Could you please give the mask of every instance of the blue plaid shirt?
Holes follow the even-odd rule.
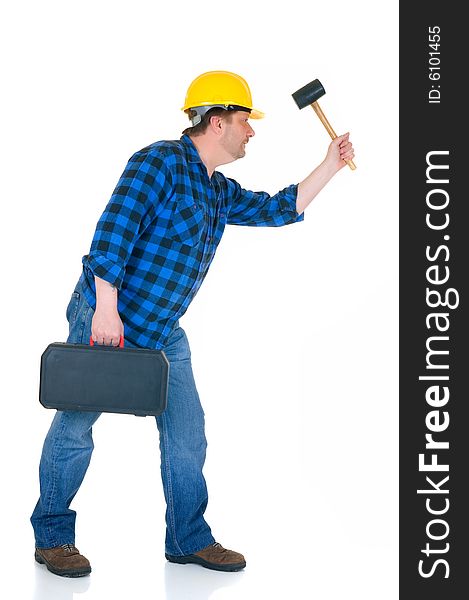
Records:
[[[157,142],[135,153],[130,159],[97,225],[89,254],[83,257],[83,272],[79,282],[90,305],[94,308],[96,304],[94,275],[107,281],[118,288],[118,310],[124,324],[125,338],[140,347],[161,349],[177,321],[185,312],[200,287],[212,261],[226,224],[258,226],[280,226],[300,221],[304,218],[296,212],[297,185],[291,185],[273,196],[263,192],[246,191],[235,181],[215,171],[210,179],[207,170],[190,138],[185,134],[180,140]]]

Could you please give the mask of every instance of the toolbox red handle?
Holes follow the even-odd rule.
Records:
[[[120,338],[119,347],[122,348],[124,347],[124,338],[121,334]],[[94,346],[94,342],[92,338],[92,336],[90,336],[90,340],[89,342],[91,346]]]

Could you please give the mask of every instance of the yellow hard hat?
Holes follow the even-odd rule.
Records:
[[[234,73],[226,71],[211,71],[202,74],[195,79],[190,85],[187,91],[184,105],[181,110],[186,111],[189,109],[195,110],[199,117],[196,122],[200,122],[202,116],[212,107],[220,107],[230,110],[242,110],[244,107],[250,111],[250,118],[259,119],[264,117],[265,114],[253,108],[251,93],[247,82],[240,76]]]

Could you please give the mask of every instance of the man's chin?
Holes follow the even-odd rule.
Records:
[[[232,154],[232,160],[234,161],[244,157],[246,153],[245,149],[243,147],[239,152],[238,154]]]

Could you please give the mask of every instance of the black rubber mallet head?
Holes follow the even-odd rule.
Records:
[[[328,132],[331,138],[335,139],[337,136],[321,109],[317,101],[326,93],[324,88],[319,80],[314,80],[292,94],[294,100],[300,109],[310,105],[314,110]],[[356,169],[355,163],[351,160],[345,161],[352,170]]]

